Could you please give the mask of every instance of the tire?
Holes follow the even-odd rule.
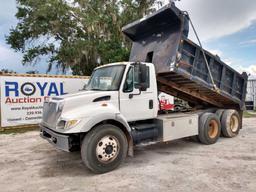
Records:
[[[218,109],[215,113],[218,117],[221,122],[221,116],[222,118],[223,112],[226,110],[223,109]]]
[[[221,127],[223,136],[228,138],[232,138],[238,135],[241,128],[241,119],[237,111],[235,110],[225,110],[222,116],[221,121]]]
[[[104,124],[96,127],[87,134],[84,138],[81,147],[81,156],[84,163],[87,167],[95,173],[103,173],[111,171],[118,167],[125,158],[127,154],[128,148],[128,144],[127,139],[125,135],[121,129],[113,125],[109,124]]]
[[[219,137],[221,132],[220,121],[216,114],[210,113],[207,112],[202,115],[199,120],[199,133],[198,137],[201,143],[205,144],[207,145],[216,143]]]
[[[226,110],[222,109],[218,109],[215,113],[218,117],[221,123],[221,118],[223,114],[223,112]],[[221,130],[220,137],[223,137],[222,131]]]

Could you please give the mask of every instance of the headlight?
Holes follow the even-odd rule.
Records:
[[[65,129],[68,129],[76,126],[80,121],[81,120],[68,120],[67,122],[66,120]]]
[[[57,125],[57,129],[69,129],[74,127],[81,121],[79,120],[61,120]]]

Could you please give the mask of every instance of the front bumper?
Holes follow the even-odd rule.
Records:
[[[45,139],[55,147],[58,149],[69,152],[74,151],[79,145],[75,136],[62,134],[61,133],[57,133],[53,131],[48,128],[41,125],[40,126],[40,136],[44,139]]]

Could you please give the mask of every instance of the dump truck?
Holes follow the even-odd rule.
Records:
[[[245,106],[244,102],[246,93],[247,77],[246,73],[239,73],[226,64],[217,56],[203,49],[201,43],[197,44],[188,39],[190,17],[187,13],[180,10],[172,3],[145,17],[129,24],[122,29],[123,33],[133,42],[129,61],[103,65],[95,68],[84,91],[59,97],[52,97],[44,103],[43,116],[40,126],[40,135],[57,148],[66,151],[80,150],[82,160],[87,167],[96,173],[105,173],[118,167],[127,155],[133,156],[134,146],[144,143],[153,143],[166,142],[178,139],[191,137],[207,145],[216,143],[221,134],[225,137],[231,138],[237,136],[242,126],[242,112]],[[174,96],[186,101],[192,106],[189,112],[159,113],[159,104],[158,95],[160,91]]]

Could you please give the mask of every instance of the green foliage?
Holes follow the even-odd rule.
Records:
[[[16,74],[16,72],[12,70],[6,69],[2,69],[1,68],[0,73],[11,73]]]
[[[48,72],[54,65],[64,72],[69,68],[73,69],[73,74],[82,75],[89,75],[94,67],[101,64],[126,60],[128,59],[131,43],[122,35],[121,30],[122,26],[147,14],[153,11],[152,5],[158,1],[152,0],[74,0],[72,1],[68,0],[17,0],[17,11],[16,16],[19,21],[16,27],[11,29],[9,34],[6,38],[7,43],[16,51],[24,53],[22,62],[24,64],[36,64],[41,57],[47,57],[48,63]]]

